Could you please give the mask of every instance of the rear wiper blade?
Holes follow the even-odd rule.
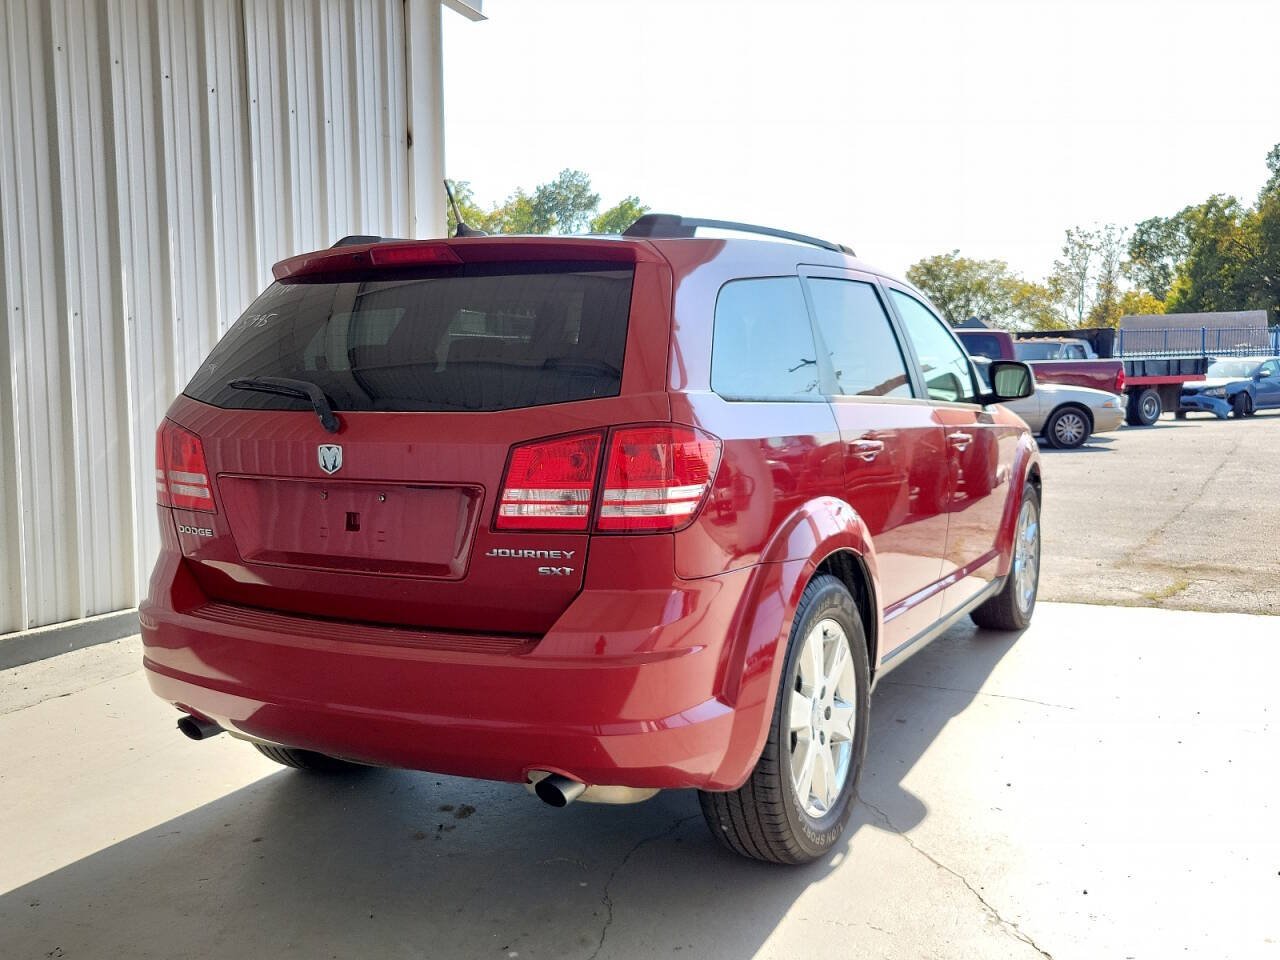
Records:
[[[252,377],[234,379],[228,382],[228,386],[233,388],[267,393],[309,400],[326,431],[332,433],[339,431],[339,422],[327,397],[317,385],[309,381],[299,379],[278,377]]]

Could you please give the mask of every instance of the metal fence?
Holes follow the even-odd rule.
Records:
[[[1259,326],[1243,327],[1214,327],[1118,330],[1115,356],[1209,357],[1246,356],[1280,352],[1280,327],[1269,329]]]

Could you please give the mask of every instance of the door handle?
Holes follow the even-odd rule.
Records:
[[[875,460],[884,448],[884,441],[864,438],[850,442],[850,447],[855,456],[869,463]]]
[[[947,438],[951,445],[960,451],[964,451],[972,441],[973,438],[971,434],[960,432],[955,432],[947,435]]]

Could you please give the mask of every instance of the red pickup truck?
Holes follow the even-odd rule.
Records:
[[[1111,330],[1083,330],[1056,332],[1022,332],[1016,338],[1003,331],[980,329],[960,329],[955,331],[971,354],[1028,362],[1039,381],[1097,388],[1126,395],[1126,423],[1135,426],[1148,426],[1156,422],[1164,410],[1178,411],[1182,387],[1189,382],[1204,381],[1209,359],[1205,352],[1202,332],[1199,350],[1163,350],[1132,352],[1123,349],[1123,330],[1118,344]]]
[[[996,360],[1018,360],[1026,362],[1032,367],[1038,382],[1063,384],[1098,389],[1117,394],[1125,393],[1126,380],[1123,362],[1117,359],[1098,359],[1087,341],[1074,339],[1017,341],[1007,332],[995,330],[959,329],[954,331],[970,354]]]

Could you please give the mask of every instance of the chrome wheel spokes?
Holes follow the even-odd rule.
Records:
[[[828,813],[839,797],[849,775],[856,729],[857,689],[848,636],[839,623],[832,619],[823,619],[814,625],[806,635],[800,652],[797,676],[787,708],[792,782],[803,809],[812,817],[819,818]]]
[[[1065,446],[1073,446],[1083,442],[1087,437],[1087,427],[1082,416],[1075,413],[1064,413],[1057,421],[1055,425],[1055,433],[1058,440]]]
[[[1015,541],[1012,575],[1014,580],[1015,598],[1020,611],[1025,614],[1031,607],[1037,591],[1040,554],[1038,511],[1033,501],[1025,501],[1021,507]]]

